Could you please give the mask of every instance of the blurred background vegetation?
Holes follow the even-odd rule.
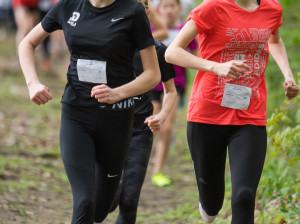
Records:
[[[29,101],[26,85],[18,64],[14,42],[14,31],[13,31],[0,40],[0,224],[23,223],[64,224],[70,221],[72,206],[71,191],[63,167],[60,156],[59,145],[60,99],[66,80],[65,76],[66,70],[67,57],[58,58],[52,69],[46,72],[38,69],[41,81],[45,83],[51,90],[55,100],[46,105],[38,107]],[[255,217],[255,223],[266,224],[300,223],[300,100],[299,96],[291,101],[286,100],[282,86],[284,79],[274,60],[270,57],[266,73],[266,80],[268,92],[267,114],[268,150],[265,166],[258,190]],[[150,224],[168,223],[183,224],[203,223],[198,212],[198,196],[194,174],[186,141],[185,129],[186,125],[186,107],[179,112],[176,127],[176,137],[167,162],[166,173],[170,175],[173,181],[171,186],[164,188],[157,188],[151,185],[150,177],[147,175],[141,198],[137,223]],[[295,78],[300,85],[300,0],[280,0],[283,10],[283,24],[279,31],[286,46],[290,63]],[[230,201],[231,194],[230,171],[227,164],[226,173],[226,192],[224,204],[219,216],[214,223],[219,224],[229,224],[231,216]],[[190,88],[196,72],[189,69],[189,88]],[[108,216],[106,223],[113,223],[117,214],[116,212]],[[0,24],[0,32],[4,30],[5,24]]]

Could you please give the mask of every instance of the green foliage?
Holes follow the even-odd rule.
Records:
[[[296,223],[296,220],[300,222],[300,178],[299,174],[300,166],[300,155],[299,151],[300,147],[300,98],[299,96],[290,101],[286,100],[283,103],[270,117],[267,122],[268,140],[268,152],[261,182],[259,188],[258,198],[260,198],[262,218],[268,219],[270,216],[269,212],[272,211],[272,207],[276,208],[278,212],[274,220],[267,221],[262,219],[263,223],[275,222],[277,223],[281,220],[291,221],[287,223]]]
[[[284,42],[287,52],[292,72],[296,75],[299,70],[300,72],[300,63],[299,65],[300,57],[299,53],[300,49],[300,0],[280,0],[283,10],[283,22],[281,27],[279,30],[281,37]],[[270,59],[265,74],[267,87],[268,97],[267,108],[268,116],[272,114],[281,104],[284,99],[285,99],[284,90],[282,87],[282,83],[284,82],[284,78],[280,70],[270,54]]]

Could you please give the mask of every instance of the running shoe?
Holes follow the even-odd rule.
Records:
[[[171,182],[170,178],[166,176],[161,173],[157,173],[157,174],[152,175],[152,184],[156,186],[161,187],[166,186],[171,184]]]
[[[213,216],[209,216],[203,209],[200,202],[199,203],[199,209],[202,219],[207,223],[212,223],[215,219],[217,215]]]

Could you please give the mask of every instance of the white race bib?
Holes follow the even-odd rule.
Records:
[[[83,81],[93,83],[98,83],[107,84],[106,65],[107,64],[106,61],[89,60],[83,59],[78,59],[77,63],[77,67],[78,77],[80,81]]]
[[[250,103],[251,93],[252,95],[252,89],[249,87],[242,86],[228,83],[226,83],[224,92],[221,104],[221,106],[226,107],[232,108],[234,109],[247,110]]]

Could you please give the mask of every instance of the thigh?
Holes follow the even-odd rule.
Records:
[[[224,126],[188,122],[187,131],[188,142],[194,166],[201,204],[205,211],[210,215],[216,215],[221,207],[222,207],[224,195],[224,176],[226,157],[227,141],[228,129]]]
[[[139,194],[140,189],[144,181],[151,152],[153,140],[153,136],[152,132],[144,133],[145,134],[137,135],[133,136],[131,141],[125,166],[123,176],[123,187],[122,194],[126,191],[131,191],[131,194],[135,193],[135,192]]]
[[[67,175],[72,189],[73,199],[73,216],[72,223],[78,223],[82,221],[89,223],[93,222],[94,211],[95,189],[95,143],[92,135],[86,127],[84,127],[78,119],[80,116],[75,108],[67,105],[63,105],[61,121],[60,136],[61,153]]]
[[[187,134],[188,142],[191,154],[195,169],[197,175],[201,176],[202,182],[205,183],[211,182],[214,183],[217,178],[224,178],[224,173],[226,157],[227,141],[226,136],[223,136],[221,126],[215,125],[196,123],[192,122],[188,122],[187,130]]]
[[[249,187],[255,191],[259,182],[261,175],[265,159],[266,153],[267,143],[266,126],[242,125],[244,126],[239,127],[229,143],[229,158],[231,174],[232,184],[232,188],[233,192],[238,191],[238,188],[244,187],[249,188]]]
[[[61,125],[60,130],[60,139],[61,153],[63,162],[69,166],[74,167],[90,174],[94,175],[95,153],[95,142],[92,134],[90,129],[87,128],[88,124],[84,125],[80,120],[87,116],[78,110],[73,106],[63,104],[62,107]]]
[[[97,162],[107,174],[118,174],[118,175],[122,172],[132,135],[133,123],[133,108],[119,111],[101,111],[99,115],[99,120],[97,123],[97,129],[95,137],[96,145],[96,160]]]
[[[113,198],[118,186],[128,150],[132,134],[133,116],[133,109],[134,108],[120,111],[100,111],[99,116],[99,120],[97,123],[97,131],[95,136],[96,146],[96,197],[96,216],[95,221],[100,222],[105,218],[110,209],[113,199]]]

